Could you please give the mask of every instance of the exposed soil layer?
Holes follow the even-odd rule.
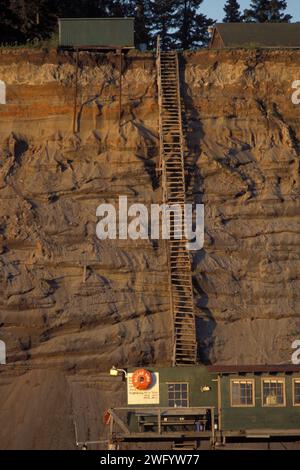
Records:
[[[0,52],[0,77],[7,85],[7,105],[0,105],[0,252],[1,256],[0,339],[6,342],[8,365],[0,370],[1,397],[0,412],[1,448],[73,448],[75,443],[73,421],[78,422],[79,440],[105,438],[100,410],[123,402],[125,384],[106,375],[112,365],[170,364],[172,352],[166,250],[163,242],[122,240],[99,241],[96,236],[96,207],[104,202],[117,204],[120,195],[127,195],[129,204],[161,202],[161,193],[155,171],[155,164],[158,153],[158,118],[155,61],[153,54],[129,53],[123,61],[122,96],[122,117],[119,125],[119,75],[117,54],[80,53],[76,135],[72,133],[74,99],[75,57],[71,52],[7,50]],[[181,56],[181,80],[186,137],[187,200],[205,203],[205,247],[193,255],[193,277],[200,360],[206,363],[288,363],[291,359],[293,341],[300,338],[300,234],[299,205],[300,108],[292,103],[292,82],[300,78],[300,51],[201,51]]]

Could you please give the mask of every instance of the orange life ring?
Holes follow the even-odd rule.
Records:
[[[105,410],[103,414],[103,422],[106,426],[107,425],[109,424],[111,419],[111,415],[109,411],[107,410]]]
[[[152,382],[152,377],[151,372],[145,369],[138,369],[133,373],[132,378],[132,383],[135,388],[139,390],[145,390],[149,388]]]

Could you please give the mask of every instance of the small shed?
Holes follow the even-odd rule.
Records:
[[[300,23],[217,23],[214,28],[209,48],[219,49],[228,48],[300,48]]]
[[[61,47],[74,48],[78,48],[119,49],[134,48],[134,18],[59,18],[59,44]]]

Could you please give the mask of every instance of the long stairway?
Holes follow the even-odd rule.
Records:
[[[173,51],[163,52],[160,48],[160,41],[158,37],[157,52],[157,67],[159,111],[160,157],[158,169],[162,177],[163,199],[165,204],[180,206],[182,214],[184,213],[185,195],[184,145],[182,125],[178,59],[177,52]],[[177,238],[180,233],[184,233],[184,222],[178,212],[170,211],[170,240],[167,241],[170,282],[170,300],[173,317],[174,327],[173,335],[174,343],[173,365],[182,365],[195,364],[197,359],[197,348],[195,319],[193,303],[193,294],[190,255],[186,246],[187,241],[185,237]]]

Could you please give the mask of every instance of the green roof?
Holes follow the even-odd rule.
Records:
[[[247,47],[251,46],[262,47],[275,47],[300,48],[300,23],[219,23],[215,25],[215,29],[220,35],[224,43],[224,47]]]

